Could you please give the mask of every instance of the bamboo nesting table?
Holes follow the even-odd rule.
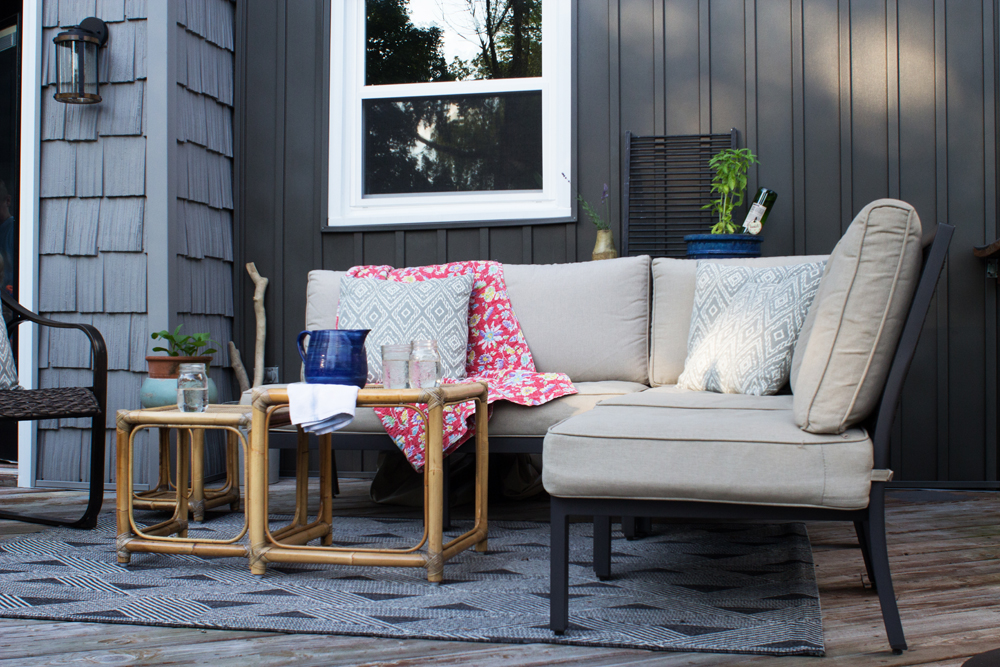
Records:
[[[263,576],[267,563],[283,562],[352,565],[424,567],[430,582],[442,582],[444,562],[474,545],[480,553],[487,550],[487,483],[488,465],[487,386],[479,381],[424,389],[390,389],[367,387],[358,391],[358,407],[404,407],[422,416],[425,422],[424,513],[424,534],[419,543],[409,548],[393,549],[354,549],[333,547],[331,531],[332,518],[331,435],[320,436],[320,507],[316,521],[306,523],[306,485],[302,479],[297,479],[296,512],[294,522],[272,533],[268,524],[268,500],[267,469],[268,433],[277,412],[288,405],[288,390],[276,388],[254,390],[246,498],[246,513],[250,539],[249,554],[251,573]],[[475,521],[471,530],[444,544],[443,535],[443,407],[472,400],[476,406],[476,476]],[[322,546],[309,546],[305,543],[322,537]],[[301,465],[296,477],[303,476]]]
[[[240,542],[248,530],[246,520],[239,534],[226,540],[192,539],[187,537],[189,495],[186,481],[192,468],[192,448],[196,453],[195,461],[203,462],[204,430],[224,430],[228,434],[227,457],[227,485],[218,490],[204,490],[202,474],[192,474],[192,497],[196,487],[205,507],[239,502],[238,452],[236,447],[242,445],[246,452],[247,442],[240,430],[249,428],[251,421],[249,406],[229,405],[210,405],[206,412],[182,412],[173,407],[157,408],[132,411],[120,410],[117,414],[117,558],[119,563],[128,563],[132,552],[146,552],[211,556],[249,556],[248,547]],[[155,491],[137,495],[133,491],[134,438],[138,431],[158,427],[160,434],[160,483]],[[133,511],[134,507],[173,510],[173,516],[166,521],[140,529],[134,520]],[[178,482],[171,493],[169,486],[169,432],[172,428],[178,431],[176,478]]]
[[[232,511],[240,511],[240,497],[238,439],[233,433],[227,433],[227,444],[225,461],[226,476],[224,485],[220,488],[206,488],[204,482],[204,446],[205,438],[203,429],[179,430],[179,444],[186,445],[190,440],[190,476],[191,482],[188,498],[188,507],[195,522],[204,522],[205,510],[228,504]],[[176,508],[177,496],[170,478],[169,434],[171,429],[166,426],[159,429],[159,468],[157,486],[149,491],[134,493],[133,508],[151,510],[172,510]],[[162,411],[173,410],[172,406],[152,409]]]

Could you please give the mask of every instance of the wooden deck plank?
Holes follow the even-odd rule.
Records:
[[[888,652],[877,596],[860,585],[864,567],[851,524],[818,523],[808,524],[821,598],[827,657],[821,660],[807,657],[781,657],[781,667],[830,665],[866,667],[870,665],[957,667],[971,656],[1000,646],[1000,493],[907,491],[888,494],[889,551],[903,625],[911,648],[900,657]],[[127,665],[210,663],[214,665],[485,665],[535,665],[552,664],[610,667],[614,665],[720,665],[753,665],[774,662],[774,657],[691,653],[667,653],[545,645],[509,645],[225,631],[0,619],[0,667],[50,664],[107,663]],[[28,512],[39,508],[77,514],[86,494],[64,491],[0,488],[0,505]],[[337,515],[419,517],[418,509],[377,506],[367,499],[368,480],[341,480],[341,496],[334,502]],[[548,520],[547,502],[490,504],[492,520]],[[290,512],[294,489],[289,479],[269,488],[272,513]],[[0,522],[0,541],[42,528],[14,522]],[[104,509],[110,512],[115,504],[110,493]],[[456,518],[468,516],[468,508],[457,508]]]

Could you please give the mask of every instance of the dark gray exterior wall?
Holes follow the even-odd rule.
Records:
[[[903,480],[979,484],[997,481],[997,282],[985,279],[984,266],[971,255],[971,246],[997,237],[997,3],[935,0],[732,0],[580,0],[576,5],[577,168],[580,190],[597,193],[606,180],[619,200],[624,133],[677,134],[740,130],[740,143],[757,152],[762,164],[751,173],[749,190],[763,184],[780,192],[765,233],[765,255],[827,253],[864,203],[879,197],[899,197],[915,205],[928,231],[938,221],[957,225],[957,235],[908,380],[895,440],[893,466]],[[282,380],[297,378],[299,362],[294,339],[303,324],[306,273],[313,268],[342,269],[361,263],[407,265],[485,258],[521,264],[588,260],[596,233],[589,223],[358,233],[320,233],[326,214],[329,0],[248,0],[237,6],[237,144],[236,261],[253,261],[269,279],[267,364],[281,365]],[[242,350],[252,348],[254,327],[248,279],[236,274],[236,337]],[[357,458],[341,462],[341,468],[361,465]]]

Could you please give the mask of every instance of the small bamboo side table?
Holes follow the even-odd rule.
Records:
[[[245,557],[249,555],[248,545],[239,543],[247,532],[246,518],[239,534],[226,540],[192,539],[187,537],[189,503],[187,483],[174,484],[173,499],[167,498],[170,489],[154,502],[145,498],[137,501],[133,490],[134,435],[143,429],[158,428],[160,432],[160,469],[161,483],[168,463],[163,447],[164,437],[172,429],[178,430],[176,480],[187,480],[191,465],[192,442],[197,439],[203,444],[204,430],[225,430],[228,434],[230,446],[227,452],[227,465],[233,471],[232,485],[239,500],[238,464],[232,464],[232,455],[237,454],[236,445],[248,449],[246,440],[240,430],[250,428],[250,406],[228,405],[210,405],[206,412],[183,412],[171,407],[131,411],[119,410],[117,414],[116,490],[117,556],[118,563],[129,563],[132,552],[143,552],[213,556]],[[149,507],[155,503],[163,503],[153,509],[174,509],[173,516],[166,521],[141,529],[136,524],[133,514],[134,507]],[[194,474],[192,484],[202,478]]]
[[[185,431],[178,431],[184,440],[190,439],[191,454],[190,459],[190,490],[188,496],[188,505],[194,522],[204,522],[205,510],[228,504],[233,512],[240,510],[240,498],[238,440],[232,433],[227,433],[226,476],[224,485],[219,488],[206,488],[204,481],[204,429],[192,429],[189,438],[185,437]],[[156,510],[171,510],[176,508],[176,494],[170,479],[169,428],[159,428],[159,468],[157,486],[149,491],[135,493],[132,506],[137,509]],[[168,406],[159,410],[174,409]]]
[[[427,569],[428,582],[442,582],[444,562],[474,545],[477,551],[485,552],[488,546],[487,507],[488,447],[487,412],[487,385],[479,381],[423,389],[390,389],[367,387],[358,391],[358,407],[404,407],[422,416],[425,422],[424,513],[424,535],[417,545],[403,549],[349,548],[332,547],[332,483],[330,477],[331,435],[319,436],[321,504],[316,521],[304,523],[306,494],[301,480],[297,480],[296,521],[272,533],[269,528],[267,471],[268,432],[276,412],[288,405],[288,390],[276,388],[254,390],[246,492],[246,513],[250,539],[250,568],[253,575],[264,575],[267,563],[279,562],[351,565],[423,567]],[[443,410],[445,406],[471,401],[476,404],[476,474],[475,521],[472,529],[444,544],[443,537]],[[322,546],[307,546],[308,541],[322,537]]]

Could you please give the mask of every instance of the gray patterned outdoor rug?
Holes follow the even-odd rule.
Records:
[[[251,576],[245,560],[134,553],[129,567],[116,564],[114,517],[104,514],[97,529],[87,532],[59,528],[0,543],[0,617],[261,631],[272,631],[487,642],[546,643],[663,650],[822,655],[824,650],[818,594],[808,537],[803,524],[682,524],[657,526],[654,536],[630,542],[615,533],[612,580],[597,581],[591,565],[591,523],[571,525],[570,628],[562,637],[548,631],[549,525],[536,522],[490,522],[490,553],[465,552],[446,564],[444,585],[429,584],[422,569],[272,564],[263,579]],[[423,528],[415,519],[335,518],[334,545],[396,547],[414,544]],[[190,537],[218,538],[235,534],[243,517],[225,514],[191,526]],[[163,514],[137,513],[137,520],[161,521]],[[271,516],[275,529],[289,517]]]

